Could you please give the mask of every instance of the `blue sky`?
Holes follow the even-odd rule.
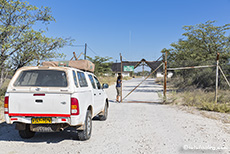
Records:
[[[230,0],[148,0],[64,0],[28,0],[29,3],[38,6],[47,6],[51,8],[52,14],[55,18],[57,22],[52,22],[48,27],[47,36],[58,37],[70,37],[75,40],[74,44],[79,45],[88,44],[90,48],[94,50],[98,55],[103,57],[108,56],[113,58],[113,61],[119,60],[119,53],[122,53],[124,60],[140,60],[143,58],[150,61],[154,61],[161,55],[160,51],[164,48],[170,48],[170,44],[177,41],[181,38],[183,32],[182,27],[186,25],[193,25],[205,22],[209,20],[217,20],[216,25],[221,25],[230,23],[230,13],[229,9],[230,5]],[[82,47],[65,47],[59,51],[67,55],[66,59],[70,59],[72,56],[72,52],[75,51],[78,55],[85,49]],[[88,55],[92,57],[96,55],[88,49]]]

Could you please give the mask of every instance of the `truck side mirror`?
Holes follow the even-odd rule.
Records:
[[[106,89],[110,87],[109,86],[107,83],[103,83],[102,88],[102,89]]]

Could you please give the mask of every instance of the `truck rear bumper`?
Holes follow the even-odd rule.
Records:
[[[8,116],[13,114],[5,114],[6,123],[8,124],[19,123],[29,124],[33,124],[32,122],[32,118],[51,118],[52,120],[53,121],[49,124],[67,124],[71,126],[76,126],[83,125],[83,123],[79,116],[72,116],[68,115],[70,116],[58,117],[52,117],[51,114],[50,114],[46,116],[16,116],[18,114],[14,114],[16,115],[14,116]]]

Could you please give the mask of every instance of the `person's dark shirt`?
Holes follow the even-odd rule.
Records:
[[[121,87],[121,79],[117,79],[117,82],[116,87]]]

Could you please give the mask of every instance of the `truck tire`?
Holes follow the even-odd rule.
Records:
[[[78,131],[77,136],[78,134],[78,139],[82,141],[87,140],[91,137],[92,127],[92,117],[91,112],[92,111],[88,110],[87,111],[86,117],[84,125],[84,130],[82,130]]]
[[[32,138],[35,134],[35,132],[32,132],[30,129],[30,125],[27,124],[25,130],[19,130],[19,134],[21,138],[26,139]]]
[[[102,115],[99,115],[99,120],[104,121],[107,119],[108,115],[108,104],[106,102],[105,105],[104,110]]]

